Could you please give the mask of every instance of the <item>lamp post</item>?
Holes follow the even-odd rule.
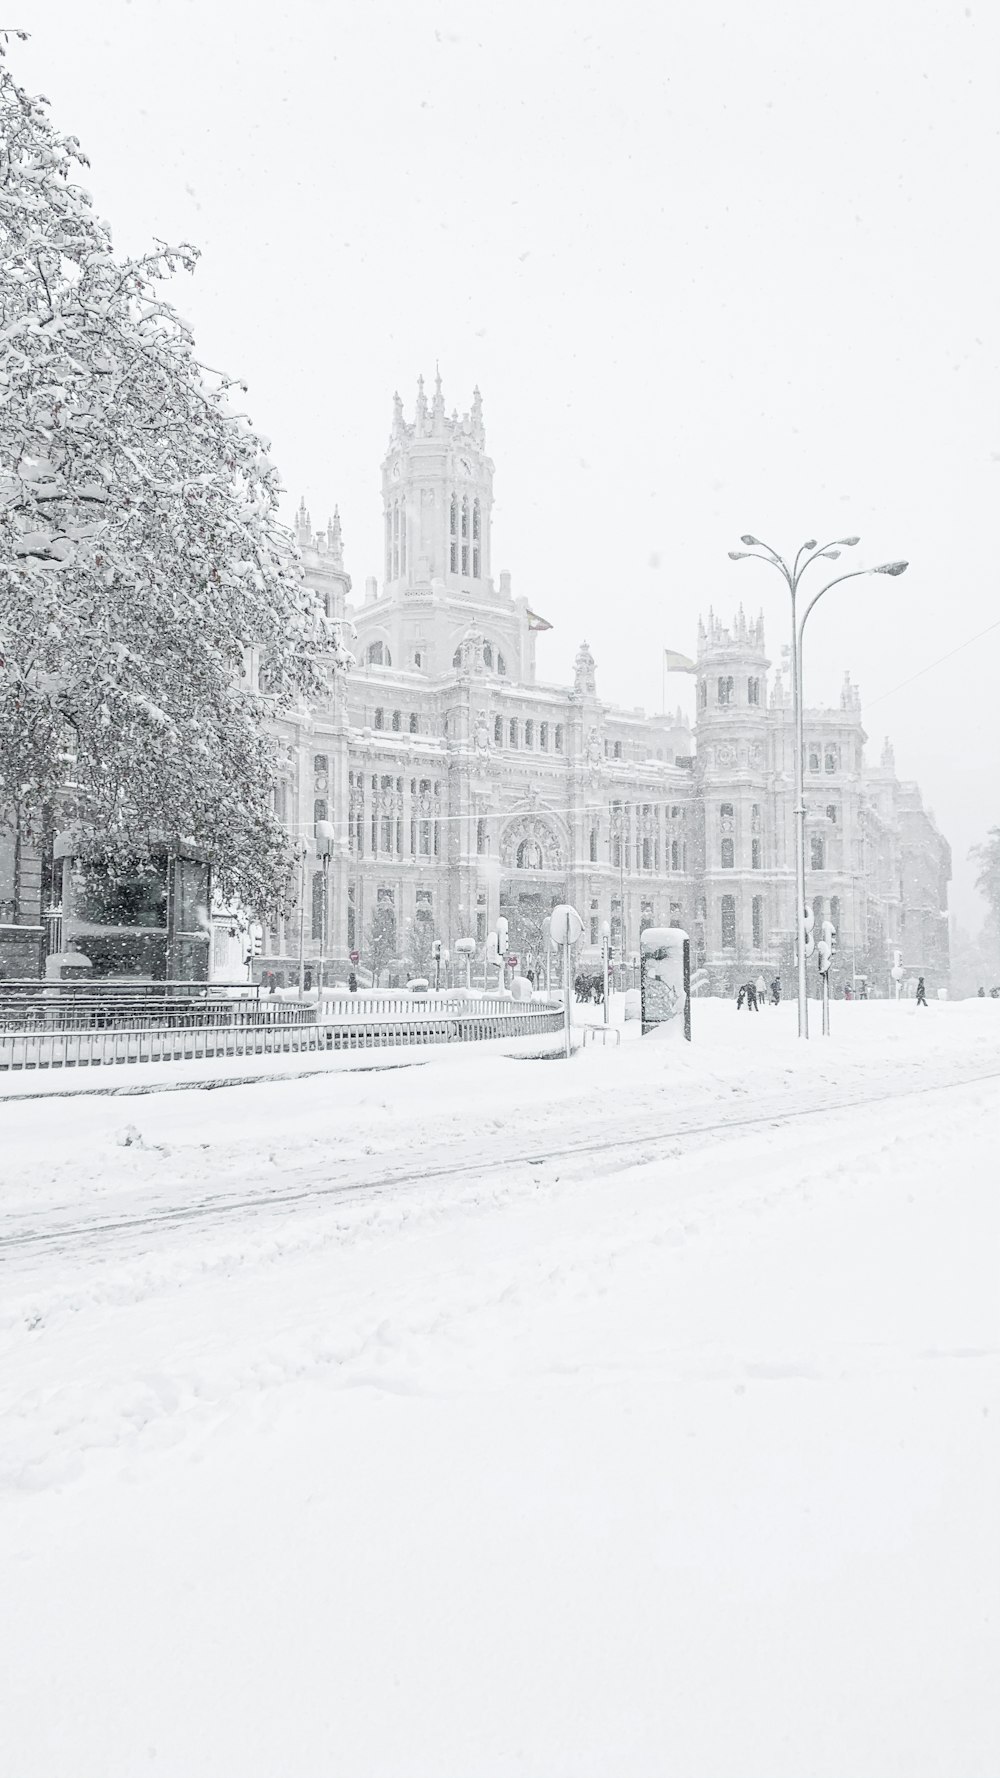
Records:
[[[802,642],[806,620],[820,598],[834,586],[847,580],[871,574],[901,575],[909,565],[903,560],[840,574],[813,593],[800,613],[797,607],[797,594],[803,574],[818,559],[838,560],[842,548],[856,546],[861,540],[857,537],[835,540],[820,547],[815,540],[809,540],[800,547],[791,566],[769,545],[749,534],[740,538],[746,549],[728,552],[731,560],[759,559],[776,569],[786,581],[791,597],[794,752],[794,811],[796,822],[796,944],[798,990],[798,1036],[808,1039],[808,1007],[806,983],[806,957],[803,928],[805,904],[805,836]]]

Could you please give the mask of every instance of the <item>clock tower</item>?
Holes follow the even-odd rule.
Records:
[[[423,378],[419,377],[414,421],[405,421],[401,396],[395,395],[392,432],[382,471],[384,518],[384,582],[386,593],[394,597],[444,592],[478,602],[491,596],[491,516],[493,496],[493,463],[486,454],[481,395],[476,388],[470,411],[460,417],[456,410],[446,415],[439,373],[431,403],[426,398]]]

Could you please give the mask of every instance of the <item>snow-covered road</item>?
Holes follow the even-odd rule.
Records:
[[[407,1070],[131,1100],[87,1099],[5,1105],[0,1207],[2,1680],[3,1772],[35,1775],[413,1775],[683,1773],[686,1778],[997,1778],[1000,1754],[994,1675],[1000,1668],[1000,1333],[995,1164],[1000,1127],[1000,1006],[838,1006],[833,1040],[798,1046],[791,1007],[737,1020],[729,1006],[698,1005],[695,1046],[635,1038],[559,1063],[445,1054]]]

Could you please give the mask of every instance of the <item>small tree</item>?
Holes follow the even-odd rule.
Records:
[[[366,948],[373,987],[377,987],[381,973],[395,954],[396,948],[396,922],[393,907],[381,902],[373,910],[369,919],[366,937]]]
[[[989,921],[995,934],[1000,935],[1000,827],[994,827],[989,832],[986,841],[971,849],[970,857],[980,866],[975,885],[986,900],[989,910]]]
[[[431,980],[433,976],[433,947],[435,932],[433,921],[417,915],[410,923],[408,931],[406,949],[406,961],[410,976]]]
[[[288,843],[271,805],[276,753],[268,725],[272,714],[318,692],[327,673],[349,660],[304,586],[295,550],[276,516],[281,485],[265,441],[230,403],[237,383],[198,364],[190,330],[156,288],[179,268],[194,271],[195,248],[162,244],[138,259],[115,258],[110,233],[73,177],[86,162],[77,140],[53,129],[44,100],[30,97],[10,76],[0,36],[0,818],[35,837],[70,782],[81,850],[126,873],[148,857],[151,843],[177,837],[204,849],[222,891],[263,912],[285,898],[290,862]]]

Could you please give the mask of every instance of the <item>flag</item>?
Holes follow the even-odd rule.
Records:
[[[666,672],[697,673],[696,663],[690,660],[687,656],[668,649],[664,649],[664,663]]]
[[[537,631],[539,632],[551,630],[553,626],[545,619],[529,609],[527,613],[528,627],[529,631]]]

